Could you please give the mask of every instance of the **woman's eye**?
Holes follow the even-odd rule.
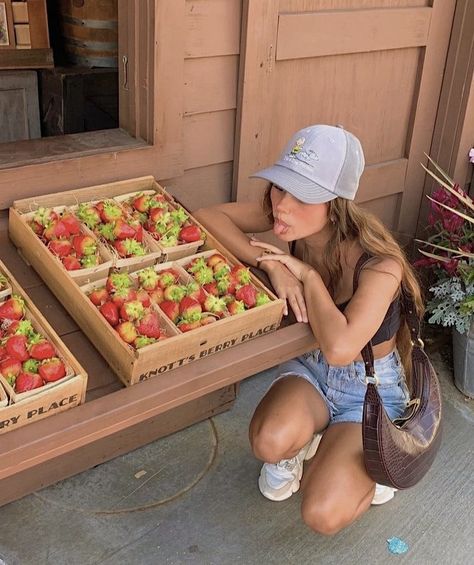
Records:
[[[284,190],[279,187],[275,185],[272,185],[272,188],[279,192],[284,192],[282,191]]]

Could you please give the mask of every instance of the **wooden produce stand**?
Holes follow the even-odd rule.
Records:
[[[89,375],[86,402],[75,408],[5,434],[0,445],[0,505],[4,504],[146,444],[152,441],[230,408],[235,398],[236,385],[243,379],[311,349],[314,345],[314,338],[307,324],[293,324],[231,348],[174,369],[162,375],[158,375],[130,387],[124,387],[107,363],[92,345],[31,267],[26,265],[8,238],[8,222],[5,216],[1,219],[0,240],[2,260],[27,292]],[[208,245],[219,248],[219,244],[210,235]]]

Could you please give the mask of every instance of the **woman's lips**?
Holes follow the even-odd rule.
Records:
[[[289,230],[289,225],[277,218],[275,218],[273,230],[276,235],[280,235],[285,233]]]

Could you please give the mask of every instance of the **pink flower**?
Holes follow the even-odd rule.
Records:
[[[438,261],[432,258],[421,258],[423,259],[416,260],[413,264],[414,268],[419,268],[430,267],[438,263]]]
[[[464,219],[457,215],[446,210],[446,213],[442,219],[442,224],[444,229],[445,229],[449,232],[458,232],[464,224]]]
[[[447,272],[449,276],[456,276],[459,260],[457,259],[452,259],[448,262],[443,262],[442,265],[443,269]]]

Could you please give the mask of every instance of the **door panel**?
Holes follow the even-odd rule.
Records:
[[[238,118],[234,179],[234,196],[238,199],[256,198],[264,182],[247,177],[253,172],[272,163],[278,156],[287,139],[299,128],[316,123],[341,124],[360,138],[366,155],[366,171],[363,175],[357,201],[383,217],[389,228],[409,238],[415,233],[424,177],[420,163],[424,152],[429,152],[453,15],[455,0],[434,0],[430,2],[394,0],[272,0],[262,3],[257,0],[247,0],[244,7],[243,59],[240,80],[240,111]]]

